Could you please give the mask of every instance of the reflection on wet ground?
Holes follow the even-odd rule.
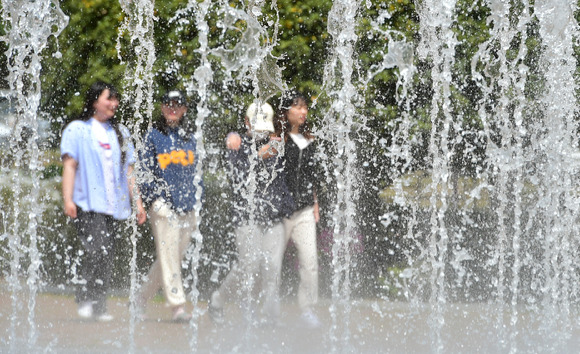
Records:
[[[76,305],[71,295],[41,294],[37,296],[33,321],[36,337],[34,347],[30,347],[30,328],[26,296],[22,297],[23,308],[13,321],[14,310],[10,293],[4,290],[0,294],[0,352],[21,351],[70,353],[75,352],[120,352],[154,353],[192,352],[192,346],[201,353],[250,352],[300,353],[345,352],[376,353],[380,352],[407,353],[443,352],[447,353],[474,352],[508,352],[512,350],[527,352],[575,352],[580,346],[580,327],[571,314],[563,323],[553,323],[551,327],[571,326],[569,339],[545,334],[545,315],[517,309],[517,316],[512,316],[513,309],[498,310],[498,305],[472,304],[446,305],[440,316],[433,316],[433,309],[425,304],[412,306],[407,303],[372,300],[353,301],[347,309],[337,306],[332,317],[330,300],[322,300],[317,309],[323,324],[319,329],[309,329],[301,322],[297,306],[292,302],[283,302],[281,323],[277,326],[249,324],[235,306],[226,307],[227,322],[221,325],[213,324],[206,311],[207,303],[199,302],[200,316],[197,321],[197,337],[191,338],[195,328],[190,324],[171,323],[170,312],[161,302],[149,302],[145,320],[137,322],[131,332],[131,319],[126,297],[114,297],[109,300],[109,311],[116,319],[107,323],[79,320],[76,316]],[[441,321],[439,326],[432,321],[435,317]],[[8,337],[15,332],[16,339]]]

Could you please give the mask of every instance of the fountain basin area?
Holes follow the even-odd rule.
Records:
[[[322,299],[316,308],[323,325],[315,329],[306,328],[300,320],[298,308],[293,298],[283,299],[280,326],[262,325],[248,322],[235,304],[226,307],[226,323],[214,324],[207,313],[207,302],[201,300],[198,305],[197,331],[191,323],[172,323],[169,311],[161,301],[149,301],[145,319],[134,322],[134,331],[131,331],[131,317],[127,296],[113,296],[109,298],[109,311],[116,319],[106,323],[79,319],[76,315],[77,307],[72,294],[40,293],[35,297],[35,307],[32,321],[26,309],[29,294],[22,293],[17,299],[24,307],[17,314],[16,326],[12,332],[18,338],[9,338],[13,313],[13,301],[9,290],[3,285],[0,290],[0,351],[74,353],[124,353],[129,351],[140,353],[174,353],[178,352],[225,353],[231,352],[290,353],[352,352],[363,353],[421,353],[441,351],[447,353],[465,353],[544,352],[573,353],[580,349],[580,323],[576,309],[566,316],[557,314],[551,318],[544,317],[541,311],[529,311],[520,306],[510,307],[494,304],[470,303],[445,304],[437,308],[426,303],[415,304],[377,299],[356,299],[347,304],[338,304],[328,299]],[[37,333],[33,347],[28,336],[32,332]],[[193,307],[190,303],[187,310],[192,311]],[[335,312],[334,321],[330,309]]]
[[[353,1],[349,0],[249,2],[207,1],[48,1],[24,0],[2,2],[3,81],[0,99],[8,100],[5,127],[0,127],[0,299],[0,353],[580,353],[580,117],[578,113],[580,1]],[[195,199],[186,209],[169,200],[177,213],[189,209],[196,216],[180,226],[190,231],[190,244],[182,266],[193,321],[175,324],[161,298],[148,302],[146,317],[137,319],[131,304],[156,256],[151,221],[138,227],[133,214],[117,233],[108,309],[114,320],[107,323],[78,319],[73,287],[91,279],[80,268],[86,253],[72,220],[63,211],[65,193],[70,216],[71,165],[61,160],[62,129],[81,112],[86,87],[101,79],[114,83],[122,95],[120,103],[107,105],[132,136],[117,141],[126,153],[129,139],[137,151],[134,176],[141,193],[148,182],[156,182],[150,202],[169,196]],[[290,246],[281,275],[282,312],[279,325],[264,325],[232,303],[225,307],[226,324],[216,324],[209,318],[207,298],[238,261],[243,270],[242,224],[259,225],[272,208],[282,218],[277,202],[259,201],[263,196],[284,197],[273,182],[295,167],[291,149],[275,148],[276,170],[261,190],[266,154],[259,152],[268,136],[254,133],[242,189],[232,179],[241,179],[224,139],[233,131],[244,135],[247,105],[268,101],[277,110],[276,137],[283,144],[298,127],[298,167],[292,177],[309,188],[293,190],[296,208],[315,205],[320,300],[315,309],[323,325],[308,329],[297,304],[297,288],[304,269],[314,274],[316,263],[298,247]],[[171,182],[149,172],[145,133],[163,119],[162,95],[178,88],[185,93],[187,118],[177,127],[179,136],[192,145],[187,165],[196,168],[173,176],[195,182],[186,189],[172,189]],[[89,163],[102,161],[106,190],[119,187],[122,173],[109,173],[112,140],[96,130],[93,147],[100,150]],[[185,162],[172,152],[186,153],[172,137],[171,148],[156,156],[161,160],[169,155],[176,166]],[[247,271],[246,297],[268,277]],[[117,217],[113,202],[128,201],[126,190],[123,199],[104,194],[103,209]],[[287,112],[304,104],[309,107],[298,126]],[[306,96],[285,104],[287,94],[296,88]],[[263,239],[254,256],[272,256]],[[227,211],[247,206],[247,221]],[[305,145],[316,150],[306,167]],[[270,258],[260,271],[273,271]],[[118,161],[130,162],[124,153]]]

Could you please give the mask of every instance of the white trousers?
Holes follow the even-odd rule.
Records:
[[[316,223],[313,211],[313,207],[309,206],[293,213],[290,218],[283,219],[285,231],[285,243],[292,239],[296,247],[298,254],[300,282],[298,290],[298,302],[301,309],[306,310],[312,305],[316,304],[318,300],[318,260],[316,230]]]
[[[151,224],[156,250],[156,258],[149,271],[146,283],[141,287],[140,299],[143,303],[152,298],[161,286],[163,290],[167,304],[172,307],[183,305],[186,301],[181,275],[182,269],[182,260],[190,244],[196,225],[196,220],[194,211],[183,214],[179,214],[172,210],[169,205],[161,200],[156,200],[149,211]]]
[[[261,303],[263,303],[263,312],[272,319],[276,319],[280,314],[279,291],[282,260],[286,244],[284,234],[283,224],[279,222],[269,227],[255,225],[253,226],[245,225],[236,229],[236,241],[238,252],[238,262],[228,274],[218,290],[212,296],[212,302],[214,306],[221,307],[227,302],[235,298],[244,298],[246,294],[238,291],[245,291],[248,295],[252,295],[257,281],[261,281],[262,289],[260,293]]]

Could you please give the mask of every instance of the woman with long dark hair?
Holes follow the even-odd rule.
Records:
[[[114,117],[119,103],[119,94],[111,84],[96,81],[88,90],[83,110],[79,118],[67,125],[62,134],[61,155],[63,162],[62,188],[65,214],[73,219],[83,251],[83,256],[79,270],[80,281],[76,293],[79,317],[86,319],[93,318],[100,321],[110,321],[113,317],[107,313],[106,298],[111,280],[115,249],[115,242],[120,230],[120,221],[128,218],[131,214],[132,195],[133,187],[132,166],[135,161],[133,154],[134,150],[128,130],[119,124]],[[137,199],[137,216],[139,225],[146,221],[146,214],[140,200]]]
[[[296,205],[296,211],[289,217],[284,219],[284,225],[286,241],[291,239],[296,247],[298,253],[300,281],[298,292],[298,302],[302,312],[302,319],[308,327],[319,327],[320,323],[312,308],[318,302],[318,269],[316,224],[319,220],[319,210],[316,192],[317,177],[316,172],[316,145],[307,123],[308,106],[306,97],[297,91],[291,90],[283,94],[277,124],[277,135],[282,136],[284,140],[284,168],[287,185]]]

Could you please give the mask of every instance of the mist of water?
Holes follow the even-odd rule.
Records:
[[[577,182],[577,124],[574,119],[575,91],[574,72],[577,64],[572,53],[577,27],[573,14],[577,6],[571,2],[537,2],[532,6],[526,1],[516,4],[488,0],[490,36],[481,44],[471,63],[471,77],[458,77],[454,72],[458,41],[454,26],[458,11],[454,3],[423,2],[419,7],[421,41],[417,49],[418,58],[430,62],[433,97],[430,109],[431,133],[429,143],[429,183],[423,195],[410,195],[404,187],[413,181],[412,176],[403,174],[392,183],[396,194],[393,200],[410,212],[407,222],[410,239],[417,240],[415,252],[407,252],[409,267],[403,278],[419,286],[413,295],[427,300],[431,307],[430,321],[432,340],[437,352],[443,352],[453,338],[445,338],[446,319],[454,308],[448,305],[459,297],[464,301],[489,301],[489,325],[497,329],[500,336],[499,349],[514,352],[528,347],[518,344],[524,338],[534,338],[534,331],[520,326],[521,314],[530,314],[540,325],[542,335],[550,338],[553,348],[565,348],[572,330],[571,315],[577,296],[577,275],[572,263],[577,257],[577,221],[578,199],[573,187]],[[461,112],[452,106],[453,92],[464,90],[474,84],[482,94],[477,105],[481,126],[467,126]],[[543,72],[532,74],[526,60],[528,54],[528,32],[537,25],[545,51],[541,57]],[[473,171],[463,175],[454,165],[454,161],[478,160],[485,156]],[[393,160],[407,155],[408,145],[389,147]],[[418,218],[417,211],[426,209],[422,198],[429,198],[427,210],[430,216],[428,225]],[[473,212],[486,204],[494,213],[484,218]],[[401,124],[397,134],[407,137],[414,123]],[[475,239],[487,245],[483,254],[472,246]],[[385,215],[385,223],[394,222],[394,215]],[[530,86],[538,89],[530,97]],[[477,150],[486,151],[478,156]],[[457,149],[462,144],[468,148]]]
[[[333,154],[323,154],[334,158],[324,161],[327,167],[326,173],[332,175],[328,178],[336,179],[337,193],[332,219],[334,242],[332,248],[332,263],[333,267],[332,286],[332,296],[333,302],[330,308],[332,323],[330,335],[332,351],[348,350],[351,337],[349,329],[344,324],[350,322],[351,303],[350,299],[352,262],[349,249],[356,231],[355,212],[354,202],[357,197],[357,173],[355,163],[357,154],[355,142],[351,139],[350,134],[359,116],[356,111],[355,105],[360,102],[354,83],[353,72],[356,59],[355,46],[358,38],[355,32],[359,3],[350,1],[335,1],[328,17],[328,32],[333,38],[330,58],[325,65],[325,90],[330,99],[330,109],[322,113],[325,120],[319,134],[323,138],[334,142],[338,150]]]
[[[8,239],[8,247],[11,258],[8,280],[11,290],[12,309],[11,324],[8,334],[11,339],[10,347],[13,352],[22,344],[17,341],[17,327],[28,325],[27,347],[32,348],[36,345],[37,335],[35,324],[35,315],[36,297],[40,282],[39,271],[41,264],[38,248],[39,237],[38,230],[43,211],[39,173],[43,167],[39,164],[40,157],[37,113],[41,96],[40,72],[42,67],[41,62],[41,52],[47,45],[50,36],[58,36],[69,20],[52,1],[11,1],[2,3],[2,20],[5,24],[6,34],[0,39],[9,45],[6,53],[8,65],[8,75],[7,80],[10,86],[10,90],[16,94],[8,98],[18,114],[18,119],[14,122],[10,143],[12,150],[13,166],[17,168],[2,172],[11,175],[13,194],[11,199],[12,205],[5,209],[11,215],[12,225],[6,228],[3,237]],[[26,264],[21,261],[24,254],[28,255],[26,290],[28,294],[26,309],[28,317],[26,322],[17,320],[23,310],[22,299],[17,294],[22,290],[19,276],[20,268]],[[30,185],[25,187],[21,181],[30,179]],[[23,200],[31,208],[23,208],[21,204]],[[30,174],[18,170],[25,166]],[[52,55],[59,56],[57,52]]]
[[[457,74],[460,29],[456,28],[461,2],[424,1],[416,4],[419,20],[418,43],[396,31],[383,29],[385,21],[392,15],[384,9],[372,20],[367,40],[376,36],[387,39],[382,59],[364,72],[356,49],[361,40],[355,31],[367,2],[335,0],[328,16],[328,32],[332,39],[324,66],[323,90],[314,105],[322,113],[316,130],[325,175],[323,182],[335,191],[329,224],[333,234],[331,299],[328,311],[332,322],[327,337],[330,352],[357,351],[357,337],[352,332],[358,300],[352,296],[358,265],[352,250],[357,241],[359,196],[370,187],[379,192],[379,182],[389,181],[391,209],[376,222],[388,229],[395,224],[404,225],[400,240],[406,268],[392,276],[392,285],[410,309],[403,322],[412,326],[424,311],[428,314],[428,341],[433,352],[446,352],[456,340],[449,332],[449,320],[458,313],[458,303],[482,303],[481,320],[488,332],[479,333],[493,350],[513,352],[535,350],[566,351],[574,331],[580,280],[575,264],[580,255],[577,220],[580,201],[575,190],[578,180],[577,124],[575,120],[576,62],[573,52],[579,29],[574,17],[578,5],[573,1],[485,1],[490,32],[471,57],[469,78]],[[11,353],[22,348],[17,332],[27,325],[27,348],[36,349],[35,302],[39,290],[41,257],[37,246],[43,206],[39,179],[38,110],[40,99],[40,55],[50,37],[59,35],[68,20],[53,1],[4,1],[2,16],[8,32],[2,39],[8,44],[9,81],[19,119],[13,131],[14,168],[7,169],[14,187],[11,212],[12,225],[3,225],[11,260],[7,280],[12,296],[11,328],[7,332]],[[200,36],[194,77],[183,79],[189,97],[196,97],[197,182],[208,172],[219,181],[226,180],[220,169],[221,146],[209,142],[208,126],[221,112],[214,112],[218,96],[234,88],[264,102],[287,87],[277,60],[273,55],[280,24],[263,16],[264,1],[248,2],[244,8],[234,8],[225,1],[191,1],[170,20],[184,27],[194,24]],[[153,2],[120,0],[126,19],[119,32],[117,50],[127,66],[124,104],[131,107],[130,125],[138,149],[142,148],[140,128],[151,123],[155,93],[153,68],[156,58],[153,36],[155,17]],[[374,79],[383,72],[395,69],[398,81],[394,92],[401,114],[390,122],[390,141],[372,131],[368,106],[385,109],[374,102],[364,101]],[[200,299],[198,267],[203,259],[201,187],[197,189],[196,224],[187,256],[189,296],[195,310],[189,329],[189,347],[193,352],[199,347]],[[413,151],[418,147],[416,101],[421,98],[417,88],[426,81],[432,97],[426,112],[429,128],[425,155],[418,160]],[[136,351],[134,297],[140,281],[136,261],[139,230],[133,220],[131,236],[130,285],[131,314],[129,352]],[[362,173],[379,159],[363,160],[361,151],[371,147],[381,152],[393,168],[392,174],[375,177],[376,185],[363,185]],[[456,105],[456,92],[478,91],[477,117],[467,117]],[[208,17],[217,11],[222,38],[236,32],[234,43],[210,45]],[[528,64],[530,31],[536,31],[541,40],[540,65]],[[254,348],[256,325],[249,314],[243,342],[237,348]],[[18,277],[26,266],[28,302],[25,306],[17,295],[23,290]],[[388,316],[378,299],[371,306],[382,318]],[[215,262],[215,279],[230,265]],[[30,174],[30,186],[21,183],[25,163]],[[240,292],[250,299],[254,278]],[[430,68],[427,75],[414,65],[418,61]],[[219,58],[219,80],[211,58]],[[429,76],[421,84],[413,80],[419,75]],[[31,137],[23,138],[24,127],[31,128]],[[27,321],[20,321],[21,312],[27,313]],[[254,183],[248,199],[257,191]],[[136,56],[122,56],[129,50]],[[475,6],[460,11],[475,11]]]
[[[153,35],[154,31],[154,2],[148,1],[120,1],[121,8],[125,14],[124,21],[120,28],[116,47],[120,62],[125,62],[122,53],[128,51],[135,54],[135,59],[128,63],[124,79],[128,87],[132,87],[128,95],[123,96],[123,104],[130,106],[135,118],[128,121],[130,122],[129,131],[139,131],[139,127],[146,121],[151,125],[153,109],[153,99],[154,95],[153,82],[153,67],[156,57],[156,53]],[[130,307],[131,317],[129,326],[130,330],[130,352],[135,352],[134,341],[137,309],[135,301],[139,279],[137,269],[137,242],[141,235],[138,229],[136,219],[136,208],[134,207],[130,223],[131,231],[130,235],[131,251],[131,257],[129,266],[130,272]],[[123,48],[121,43],[124,33],[130,36],[128,48]],[[139,151],[143,149],[143,140],[138,136],[135,140],[135,148]],[[138,161],[135,166],[136,171],[140,171],[140,165]],[[138,194],[134,189],[134,200]],[[132,204],[136,206],[136,199]]]

